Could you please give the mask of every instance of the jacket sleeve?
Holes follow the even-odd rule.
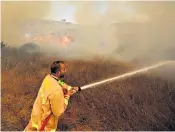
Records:
[[[60,80],[58,82],[61,86],[69,91],[69,95],[65,95],[67,96],[70,96],[76,93],[78,91],[73,87]]]
[[[62,113],[63,115],[64,109],[65,111],[64,102],[64,97],[62,93],[61,94],[62,91],[61,90],[57,90],[57,91],[51,94],[49,98],[50,98],[50,102],[52,113],[53,111],[54,116],[59,117]]]
[[[70,97],[71,96],[77,92],[77,90],[73,87],[65,83],[65,88],[66,86],[69,92]]]

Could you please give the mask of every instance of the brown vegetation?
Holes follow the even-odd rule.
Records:
[[[58,130],[70,130],[74,131],[79,130],[120,130],[175,130],[175,86],[172,82],[153,76],[150,74],[139,74],[139,75],[105,84],[90,89],[84,90],[80,93],[73,96],[70,101],[69,106],[65,113],[59,121]],[[37,53],[31,54],[27,53],[23,53],[13,48],[6,47],[2,49],[2,58],[1,62],[2,66],[2,86],[1,93],[2,99],[1,130],[6,131],[15,130],[23,130],[29,121],[32,108],[35,99],[41,83],[43,79],[49,72],[50,64],[56,60],[60,60],[60,57],[50,57]],[[120,74],[132,70],[134,66],[120,62],[116,62],[103,59],[95,59],[91,61],[85,61],[79,60],[75,61],[67,60],[68,66],[68,72],[65,79],[68,84],[75,86],[81,86]]]

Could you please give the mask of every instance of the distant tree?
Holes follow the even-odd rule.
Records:
[[[34,52],[38,52],[40,48],[39,47],[37,44],[31,43],[26,43],[21,46],[19,48],[20,51],[32,53]]]
[[[63,22],[66,22],[66,19],[62,19]]]
[[[1,42],[1,48],[7,47],[5,46],[7,45],[3,42]]]

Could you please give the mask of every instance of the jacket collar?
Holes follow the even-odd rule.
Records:
[[[58,81],[59,79],[55,76],[52,74],[49,75],[54,78],[54,79]]]

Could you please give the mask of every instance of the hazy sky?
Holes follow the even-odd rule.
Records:
[[[76,10],[75,6],[66,4],[65,2],[53,1],[51,4],[51,8],[50,13],[48,17],[48,19],[57,20],[57,21],[59,20],[66,19],[66,20],[71,22],[75,22],[74,18],[74,14]]]
[[[52,0],[51,5],[50,13],[47,19],[57,20],[58,21],[63,19],[67,19],[65,20],[73,23],[76,23],[76,19],[75,16],[77,9],[77,5],[76,5],[72,2],[73,3],[68,2],[54,1],[53,2]],[[106,12],[108,6],[108,2],[106,1],[96,2],[94,1],[92,5],[94,12],[100,13],[101,14],[105,13],[105,10]]]
[[[48,19],[60,21],[59,20],[65,19],[70,22],[75,23],[79,23],[83,24],[88,23],[97,23],[108,19],[109,20],[112,22],[134,21],[146,21],[150,18],[145,14],[142,14],[136,11],[132,5],[131,6],[131,2],[117,1],[113,2],[103,1],[91,1],[81,2],[83,1],[77,2],[66,2],[56,1],[52,1],[50,4],[50,10],[48,15],[46,18]],[[114,18],[118,18],[116,19],[114,21]]]

